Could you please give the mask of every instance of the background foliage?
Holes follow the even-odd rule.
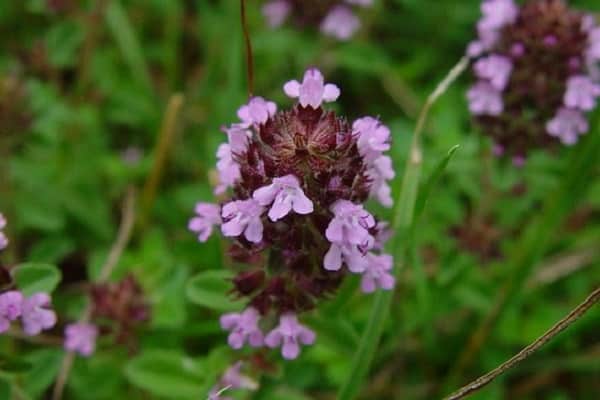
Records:
[[[0,259],[5,266],[32,262],[50,291],[63,276],[53,298],[62,322],[77,319],[85,303],[84,282],[95,278],[119,227],[121,201],[128,185],[142,192],[161,149],[157,145],[167,103],[175,93],[183,94],[184,103],[156,196],[144,196],[137,206],[138,222],[133,238],[111,279],[117,280],[132,272],[140,282],[152,305],[152,319],[140,332],[137,345],[130,349],[101,342],[92,359],[77,359],[66,389],[66,399],[201,399],[234,358],[217,323],[221,312],[238,306],[228,298],[221,244],[218,237],[201,246],[185,228],[196,200],[212,200],[210,181],[217,146],[225,137],[218,128],[234,120],[236,110],[246,99],[245,62],[237,1],[105,0],[10,0],[0,2],[0,207],[7,217],[11,245]],[[470,123],[464,97],[468,75],[452,87],[436,105],[425,128],[423,177],[429,176],[451,147],[461,145],[431,193],[418,221],[382,340],[359,397],[377,399],[435,399],[500,363],[536,337],[575,306],[599,283],[600,189],[598,157],[577,164],[587,146],[594,146],[600,131],[597,118],[588,137],[573,148],[532,154],[523,170],[490,157],[489,143]],[[248,6],[255,55],[256,93],[286,105],[281,85],[314,64],[343,89],[339,108],[350,118],[376,114],[392,128],[394,163],[401,177],[417,113],[428,93],[462,55],[480,11],[476,0],[428,2],[416,0],[384,0],[360,14],[365,28],[349,43],[337,43],[310,30],[267,29],[260,13],[260,2],[250,0]],[[274,369],[262,375],[259,392],[238,394],[241,399],[331,399],[343,383],[370,311],[372,299],[356,293],[357,281],[351,279],[337,296],[307,318],[319,340],[295,362],[276,362]],[[473,398],[488,399],[595,399],[599,397],[600,348],[598,342],[600,314],[597,308],[530,360]],[[60,346],[44,346],[4,336],[0,340],[0,398],[44,398],[58,373],[63,352]],[[464,369],[457,363],[477,325],[494,311],[503,292],[510,294],[484,343]],[[574,6],[600,11],[597,0],[571,1]],[[140,154],[139,161],[126,161],[123,153]],[[397,196],[401,180],[397,178],[393,194]],[[391,211],[381,209],[378,214],[390,218]],[[26,283],[31,269],[19,274]],[[61,336],[59,328],[48,335]]]

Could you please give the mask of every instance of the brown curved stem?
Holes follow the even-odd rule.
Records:
[[[251,97],[253,96],[254,88],[254,77],[253,54],[252,45],[247,22],[246,11],[246,4],[245,0],[240,0],[240,9],[241,21],[245,43],[247,63],[247,74],[248,96]]]
[[[587,298],[567,315],[553,326],[541,336],[514,356],[493,370],[466,385],[452,394],[445,398],[445,400],[457,400],[462,399],[478,391],[490,383],[498,377],[530,356],[538,350],[553,338],[559,334],[575,322],[597,303],[600,299],[600,287],[592,292]]]

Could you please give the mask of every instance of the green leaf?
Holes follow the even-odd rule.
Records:
[[[186,289],[186,294],[189,300],[194,303],[218,311],[230,311],[241,310],[243,302],[233,300],[226,294],[233,288],[230,280],[232,276],[229,271],[221,270],[209,270],[201,273],[192,278],[188,283]]]
[[[128,362],[125,367],[125,375],[132,384],[159,396],[170,398],[182,398],[197,399],[205,397],[204,388],[205,375],[203,365],[199,361],[174,352],[153,350],[141,354]]]
[[[415,220],[419,218],[423,211],[425,207],[427,201],[430,195],[432,190],[438,182],[456,151],[460,146],[455,144],[448,152],[444,158],[440,160],[429,177],[427,179],[425,183],[422,187],[420,192],[417,198],[415,206]]]
[[[40,263],[25,263],[17,266],[14,271],[14,278],[19,289],[27,296],[31,295],[38,292],[42,292],[51,293],[57,286],[61,279],[61,273],[59,269],[53,265]]]
[[[41,398],[42,393],[52,384],[60,368],[63,351],[56,349],[44,349],[34,351],[26,356],[25,361],[29,362],[34,366],[30,371],[23,375],[22,381],[24,390],[33,398]]]

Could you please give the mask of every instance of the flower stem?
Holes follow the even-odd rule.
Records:
[[[254,88],[254,76],[253,53],[251,39],[247,22],[246,9],[246,0],[240,0],[240,13],[246,51],[246,58],[248,94],[249,98],[253,96]]]

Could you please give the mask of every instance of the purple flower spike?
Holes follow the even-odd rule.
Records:
[[[239,166],[237,162],[233,158],[232,150],[230,144],[221,144],[217,151],[217,156],[218,160],[217,165],[217,170],[219,174],[219,183],[215,190],[215,194],[223,194],[228,188],[233,186],[237,180],[241,177]]]
[[[365,256],[356,246],[348,245],[343,245],[332,243],[329,250],[325,255],[323,265],[324,268],[329,271],[337,271],[341,269],[343,262],[347,265],[349,270],[354,273],[361,273],[365,271],[367,267],[367,261]]]
[[[242,121],[242,126],[248,127],[254,124],[258,125],[263,124],[272,116],[276,113],[277,108],[274,102],[267,101],[261,97],[253,97],[247,104],[242,106],[238,111],[238,116]]]
[[[502,113],[504,107],[501,93],[490,84],[486,82],[479,82],[470,88],[467,94],[467,97],[469,101],[469,110],[475,115],[489,115],[496,116]]]
[[[292,210],[299,214],[308,214],[312,213],[314,208],[312,202],[304,193],[297,178],[293,175],[287,175],[282,177],[274,178],[272,184],[260,188],[253,192],[253,197],[260,205],[265,206],[272,204],[272,206],[268,213],[269,218],[274,222],[288,215]]]
[[[357,135],[357,146],[361,155],[370,160],[378,157],[382,152],[390,149],[390,132],[389,128],[382,124],[378,119],[370,117],[363,117],[355,121],[352,126],[353,134]]]
[[[302,84],[295,80],[288,81],[284,86],[284,91],[286,95],[292,98],[299,98],[300,104],[304,107],[310,106],[315,109],[319,107],[323,101],[328,102],[333,102],[340,96],[340,90],[335,84],[324,84],[324,77],[318,69],[313,68],[307,70],[304,75]]]
[[[584,115],[580,111],[566,108],[560,108],[557,113],[556,116],[547,123],[546,128],[549,135],[559,138],[564,145],[572,145],[576,143],[579,135],[585,134],[588,130],[589,127]]]
[[[508,83],[513,66],[511,60],[506,57],[494,54],[490,55],[477,61],[474,66],[474,69],[477,76],[482,79],[487,80],[491,83],[492,87],[500,91],[504,90]]]
[[[200,202],[195,205],[195,212],[197,215],[189,221],[188,228],[191,231],[198,234],[198,240],[201,242],[206,242],[213,230],[213,226],[221,224],[221,215],[220,217],[221,210],[219,205]]]
[[[65,329],[65,335],[64,348],[69,351],[76,352],[83,356],[89,356],[93,354],[95,350],[98,333],[98,329],[95,325],[87,323],[75,323],[73,324],[69,324]]]
[[[259,347],[263,345],[263,335],[258,326],[258,323],[260,315],[256,309],[249,307],[241,313],[230,313],[222,315],[220,319],[221,327],[225,330],[230,331],[228,338],[228,342],[231,347],[236,350],[242,348],[245,342],[247,342],[253,347]]]
[[[357,17],[348,7],[342,6],[336,6],[330,11],[321,24],[321,31],[326,34],[341,40],[349,40],[360,27],[360,21]]]
[[[50,329],[55,325],[57,320],[55,312],[45,307],[50,307],[51,300],[50,296],[45,293],[37,293],[23,301],[22,313],[21,318],[23,325],[23,330],[27,335],[32,336],[39,334],[43,330]]]
[[[230,202],[224,205],[222,209],[222,216],[225,222],[222,225],[222,232],[225,236],[232,237],[236,237],[244,233],[244,237],[249,241],[253,243],[258,243],[262,241],[263,231],[263,225],[261,219],[264,209],[259,203],[252,199],[240,200]]]
[[[372,215],[361,205],[357,205],[347,200],[338,200],[331,207],[334,217],[330,222],[326,232],[326,236],[329,241],[333,243],[365,246],[374,242],[374,238],[369,234],[369,229],[375,226],[375,221]]]
[[[381,255],[370,254],[366,255],[367,261],[367,267],[365,272],[363,273],[361,281],[361,290],[365,293],[372,293],[378,288],[385,290],[390,290],[394,288],[395,284],[395,278],[390,272],[393,266],[393,258],[389,255],[385,254]]]
[[[0,333],[6,332],[10,326],[10,321],[13,321],[19,317],[22,313],[23,295],[18,291],[9,291],[0,295]]]
[[[279,326],[271,331],[265,338],[265,343],[268,347],[273,348],[281,347],[281,353],[284,358],[290,360],[297,358],[300,352],[300,344],[306,345],[310,345],[314,343],[316,336],[314,332],[299,323],[295,314],[291,313],[286,313],[281,316]]]
[[[273,0],[263,6],[262,11],[263,14],[267,20],[268,25],[272,28],[276,28],[283,24],[283,23],[289,15],[291,11],[291,5],[288,0]]]
[[[564,104],[570,108],[576,108],[585,111],[590,111],[594,109],[596,105],[596,99],[600,94],[600,85],[596,84],[589,76],[580,75],[569,78],[567,82],[567,89],[564,98]]]

